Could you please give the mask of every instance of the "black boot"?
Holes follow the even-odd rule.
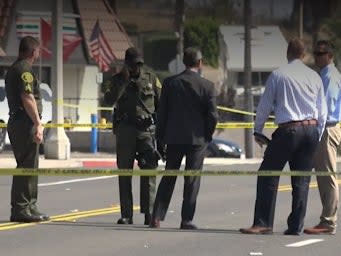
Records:
[[[50,219],[50,217],[46,214],[39,212],[36,207],[34,207],[30,209],[31,213],[33,216],[37,216],[44,220],[45,221],[51,220]]]
[[[145,216],[144,225],[149,225],[151,220],[151,215],[148,213],[146,213]]]
[[[129,224],[133,224],[133,222],[132,218],[120,218],[117,222],[117,224],[121,224],[125,225]]]

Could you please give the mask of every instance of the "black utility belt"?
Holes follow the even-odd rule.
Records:
[[[10,112],[9,113],[10,118],[16,118],[25,117],[29,117],[25,110],[20,108],[20,109],[15,110]],[[40,113],[39,116],[40,120],[42,117],[42,116]]]
[[[26,115],[27,115],[25,111],[23,111],[25,110],[20,108],[13,111],[10,111],[9,114],[10,117],[13,118],[20,117]]]
[[[154,125],[154,121],[152,117],[150,116],[144,118],[142,117],[131,118],[127,117],[122,119],[121,122],[124,123],[129,124],[135,126],[139,129],[145,129],[153,125]]]

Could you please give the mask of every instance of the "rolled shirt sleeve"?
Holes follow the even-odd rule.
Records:
[[[272,73],[267,80],[264,92],[261,98],[258,106],[257,109],[255,122],[254,131],[258,133],[262,133],[264,126],[265,123],[268,118],[270,113],[273,109],[274,103],[275,103],[274,86],[275,86],[274,79],[275,79],[273,73]]]

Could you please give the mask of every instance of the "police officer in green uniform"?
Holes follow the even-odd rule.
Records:
[[[146,70],[143,66],[143,60],[136,48],[132,47],[125,51],[125,62],[121,71],[110,79],[104,83],[105,89],[104,99],[109,105],[114,105],[113,126],[114,134],[116,134],[117,164],[119,169],[133,169],[134,165],[134,160],[137,159],[138,165],[141,169],[153,169],[157,168],[157,161],[155,143],[155,122],[153,115],[156,111],[161,89],[161,84],[155,74]],[[132,176],[119,176],[119,188],[121,211],[121,218],[116,222],[119,224],[133,224],[133,218]],[[141,176],[140,183],[140,211],[145,214],[145,219],[144,224],[149,225],[151,213],[155,197],[155,189],[156,177],[145,176]]]
[[[21,39],[19,47],[19,55],[17,59],[8,70],[5,80],[5,86],[10,113],[8,124],[8,133],[18,168],[38,168],[39,160],[39,145],[43,139],[43,127],[40,119],[42,111],[42,106],[39,86],[36,78],[32,71],[32,64],[39,58],[40,46],[38,41],[30,35]],[[11,195],[11,214],[10,221],[15,222],[36,222],[49,220],[49,216],[39,212],[37,208],[38,180],[38,176],[13,176]]]

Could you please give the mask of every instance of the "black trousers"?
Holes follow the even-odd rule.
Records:
[[[186,156],[186,161],[185,170],[202,170],[205,153],[207,145],[176,145],[168,144],[167,147],[166,166],[166,170],[176,170],[180,168],[183,157]],[[200,188],[200,176],[184,176],[184,181],[183,200],[182,205],[181,216],[183,221],[192,221],[195,212],[197,196]],[[163,176],[158,187],[153,212],[153,218],[164,220],[170,203],[177,177],[175,176]]]
[[[319,138],[317,127],[312,125],[299,126],[288,128],[280,128],[276,129],[272,136],[272,139],[267,148],[264,154],[264,158],[259,170],[263,171],[282,170],[287,162],[289,162],[290,169],[296,171],[311,171],[313,166],[312,160]],[[257,193],[255,207],[254,226],[273,227],[276,201],[279,180],[279,176],[258,176],[257,185]],[[291,212],[287,220],[289,230],[300,232],[303,227],[306,210],[310,179],[310,176],[291,176],[292,194],[292,207]]]
[[[38,168],[39,160],[39,145],[34,142],[34,137],[33,124],[29,117],[24,113],[23,113],[15,117],[11,117],[8,122],[8,133],[12,148],[17,164],[17,168]],[[38,176],[13,176],[11,195],[12,216],[23,211],[29,214],[31,209],[36,209],[36,205],[38,193]]]
[[[117,163],[119,169],[133,169],[136,156],[137,156],[138,164],[141,169],[155,169],[157,166],[157,159],[155,158],[154,145],[153,146],[154,138],[154,134],[150,130],[142,131],[131,125],[122,123],[118,127],[116,132],[117,154]],[[150,214],[152,210],[155,197],[156,183],[156,176],[141,176],[140,181],[140,212],[146,214]],[[119,176],[119,189],[121,212],[122,218],[133,218],[133,204],[132,181],[132,176]]]

